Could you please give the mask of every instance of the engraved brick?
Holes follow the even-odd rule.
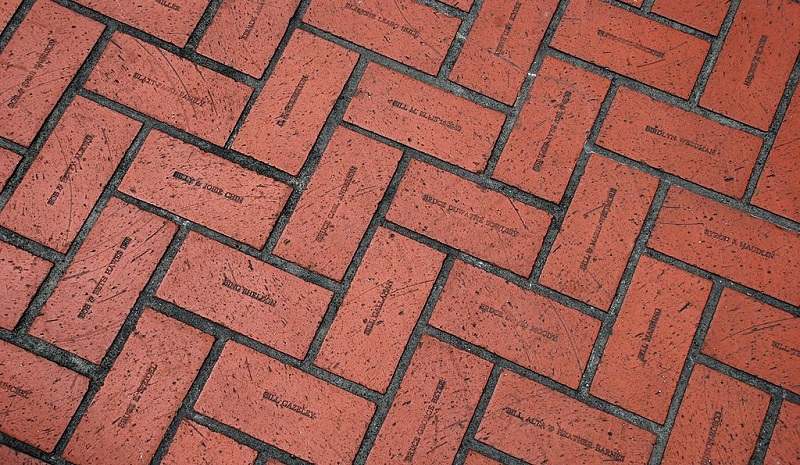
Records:
[[[376,232],[348,291],[326,336],[315,364],[323,368],[381,393],[385,392],[439,272],[444,258],[443,254],[396,233],[380,228]]]
[[[134,331],[130,336],[74,433],[64,453],[66,460],[86,465],[107,464],[149,464],[166,430],[186,395],[213,343],[213,337],[176,320],[169,318],[150,309],[145,309]]]
[[[460,19],[443,14],[429,7],[411,0],[328,0],[323,2],[312,2],[304,18],[306,22],[326,31],[429,74],[437,74],[439,69],[460,25]],[[458,0],[459,4],[467,1]]]
[[[476,435],[476,439],[504,452],[530,463],[577,464],[601,464],[611,462],[647,464],[656,439],[655,435],[604,412],[597,410],[512,372],[505,371],[501,374]]]
[[[747,286],[764,292],[794,305],[800,305],[800,288],[796,284],[796,278],[800,273],[800,234],[783,229],[776,225],[693,193],[673,186],[670,190],[658,217],[648,245],[653,248],[671,256]]]
[[[608,159],[592,155],[565,217],[564,222],[546,262],[539,282],[543,284],[606,311],[612,301],[657,187],[657,179]]]
[[[252,92],[250,87],[184,59],[130,36],[117,32],[113,36],[85,85],[86,89],[97,93],[218,145],[224,145]]]
[[[457,261],[449,275],[447,283],[430,319],[430,324],[568,386],[577,388],[585,368],[600,326],[599,321],[547,298],[508,282],[499,277]]]
[[[370,63],[345,115],[345,120],[408,146],[430,154],[475,173],[483,170],[494,146],[504,120],[502,113],[478,105],[462,98],[379,65]]]
[[[7,465],[47,465],[47,464],[26,454],[16,451],[7,446],[0,444],[0,463]],[[1,22],[0,26],[2,26]]]
[[[366,462],[367,465],[452,463],[491,371],[491,363],[427,335],[423,335]]]
[[[642,256],[605,349],[591,388],[592,394],[659,423],[664,423],[698,324],[711,288],[709,281],[646,256]]]
[[[789,465],[793,463],[800,463],[800,406],[784,400],[778,420],[773,433],[764,463],[764,465]]]
[[[204,465],[215,464],[238,465],[252,465],[258,455],[256,451],[238,443],[225,435],[213,431],[189,420],[183,420],[170,446],[167,454],[161,462],[162,465]]]
[[[652,7],[653,12],[681,23],[708,33],[713,35],[717,35],[730,6],[730,2],[722,0],[695,0],[691,2],[677,2],[670,0],[656,0]]]
[[[0,32],[5,27],[19,6],[22,2],[22,0],[0,0]]]
[[[502,465],[501,463],[484,456],[474,451],[470,451],[468,454],[464,465]]]
[[[494,178],[553,202],[560,202],[610,84],[609,80],[572,65],[557,60],[551,57],[546,57],[520,114],[516,121],[493,174]]]
[[[402,155],[401,151],[387,146],[357,133],[339,127],[334,134],[274,250],[275,254],[333,279],[341,280],[396,169],[399,160]]]
[[[257,248],[262,248],[291,191],[290,187],[267,177],[248,170],[238,165],[160,132],[152,131],[122,181],[119,190]]]
[[[330,301],[332,293],[281,270],[196,233],[190,233],[180,250],[157,292],[158,296],[292,356],[302,359],[306,353]]]
[[[283,54],[233,142],[232,148],[294,175],[299,173],[327,118],[352,71],[358,58],[358,54],[301,30],[296,29]]]
[[[375,409],[374,404],[297,369],[234,342],[228,342],[194,408],[200,413],[209,416],[308,461],[321,465],[352,463]]]
[[[72,418],[88,388],[89,380],[81,375],[4,341],[0,341],[0,432],[30,444],[47,452],[51,452]]]
[[[112,197],[29,330],[31,334],[97,364],[102,360],[170,242],[177,229],[176,224]]]
[[[3,284],[0,289],[0,327],[12,330],[28,306],[39,287],[49,272],[53,264],[4,242],[0,242],[0,276],[2,276]]]
[[[578,57],[681,97],[688,98],[698,76],[710,46],[708,42],[599,0],[578,0],[570,3],[551,43],[553,47]]]
[[[66,252],[87,218],[142,124],[81,97],[76,97],[60,120],[54,131],[24,177],[0,215],[0,224],[60,252]]]
[[[406,172],[387,215],[388,220],[440,241],[523,276],[529,276],[550,221],[549,214],[490,190],[481,187],[452,174],[413,159]]]
[[[2,148],[0,148],[0,191],[2,191],[6,184],[13,174],[21,158],[18,154]]]
[[[0,55],[0,111],[0,135],[25,146],[29,145],[86,58],[102,32],[104,25],[89,19],[51,1],[36,1]]]

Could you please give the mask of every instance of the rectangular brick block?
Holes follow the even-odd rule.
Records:
[[[86,83],[85,88],[218,145],[224,145],[243,109],[252,91],[250,87],[179,57],[165,52],[161,49],[130,36],[116,32]]]
[[[402,152],[359,134],[342,128],[337,128],[274,250],[276,255],[299,264],[316,272],[337,280],[342,279],[397,167]]]
[[[204,465],[215,464],[238,465],[252,465],[258,455],[256,451],[238,443],[225,435],[218,433],[189,420],[183,420],[180,425],[165,457],[160,463],[164,465]]]
[[[695,0],[691,2],[677,2],[670,0],[656,0],[652,7],[653,12],[694,28],[713,35],[717,35],[730,6],[730,2],[719,0]]]
[[[0,287],[0,327],[10,330],[13,330],[19,319],[27,308],[38,289],[50,271],[53,264],[4,242],[0,242],[0,274],[3,278],[4,285]]]
[[[753,453],[771,397],[764,392],[702,365],[695,365],[669,438],[662,462],[663,465],[683,465],[688,463],[729,464],[748,463]]]
[[[577,0],[570,3],[551,43],[555,48],[683,98],[688,98],[695,83],[710,47],[708,42],[599,0]]]
[[[22,145],[29,145],[88,55],[105,26],[48,0],[35,2],[23,21],[0,54],[0,103],[0,135]]]
[[[394,222],[523,276],[529,276],[550,221],[550,214],[474,184],[457,176],[416,160],[412,160],[401,182],[394,200],[387,214],[387,220]]]
[[[176,224],[113,197],[108,203],[31,327],[29,333],[97,364],[101,362],[177,230]]]
[[[599,110],[611,82],[595,74],[550,57],[546,57],[510,134],[493,174],[494,178],[553,202],[560,202]]]
[[[0,463],[7,465],[47,465],[47,464],[26,454],[24,454],[4,445],[0,445]],[[3,25],[0,22],[0,27]]]
[[[290,274],[194,232],[188,235],[157,292],[157,296],[299,359],[304,358],[332,296],[331,292],[316,286]]]
[[[664,423],[698,324],[711,288],[709,281],[643,255],[637,266],[632,282],[607,343],[591,388],[592,394],[656,422]]]
[[[779,417],[772,436],[764,465],[786,465],[794,463],[800,463],[800,406],[784,400]]]
[[[30,444],[47,452],[51,452],[60,438],[78,407],[89,386],[89,380],[83,376],[70,370],[4,341],[0,341],[0,431],[12,437]]]
[[[483,171],[505,119],[502,113],[478,105],[465,99],[376,64],[370,62],[343,119],[349,122],[473,172]]]
[[[382,393],[386,391],[414,327],[426,302],[444,259],[444,254],[383,228],[379,228],[365,254],[348,291],[327,334],[315,363],[320,367]]]
[[[166,430],[185,397],[213,343],[213,337],[187,325],[146,308],[134,331],[130,336],[107,376],[102,387],[96,395],[80,422],[64,452],[64,457],[69,461],[86,465],[109,464],[149,464]]]
[[[87,218],[141,126],[138,122],[81,97],[76,97],[68,108],[0,215],[0,224],[62,253],[66,252]]]
[[[763,141],[757,136],[729,127],[623,87],[619,89],[598,137],[598,144],[633,159],[730,196],[742,199]]]
[[[411,0],[328,0],[321,2],[312,2],[303,20],[310,24],[338,36],[424,72],[436,75],[460,25],[460,19],[443,14],[429,7]],[[459,3],[468,3],[460,0]]]
[[[800,33],[797,26],[800,22],[800,4],[791,0],[751,0],[742,2],[737,11],[734,20],[700,101],[701,106],[764,130],[769,128],[800,49]]]
[[[655,193],[658,183],[657,179],[608,159],[592,154],[545,265],[539,281],[545,285],[603,310],[608,310],[614,296]]]
[[[423,335],[366,462],[367,465],[452,463],[459,448],[463,437],[490,374],[491,364],[483,359],[426,335]]]
[[[152,130],[119,187],[121,191],[257,248],[262,248],[291,191],[290,187],[267,177],[248,170],[238,165],[160,132]]]
[[[744,285],[764,292],[794,305],[800,305],[800,287],[796,286],[796,278],[800,273],[800,234],[793,232],[701,196],[672,186],[662,207],[648,245],[664,253]]]
[[[647,464],[657,437],[651,433],[548,388],[511,372],[503,371],[500,377],[475,438],[493,447],[530,463],[577,464],[601,464],[612,462]]]
[[[2,191],[6,184],[13,174],[21,158],[18,154],[6,149],[0,148],[0,191]]]
[[[447,283],[430,319],[430,324],[563,384],[577,388],[587,363],[600,327],[599,321],[533,292],[506,281],[499,277],[457,261],[450,273]]]
[[[246,118],[233,143],[232,148],[294,175],[298,174],[351,73],[358,58],[358,54],[301,30],[295,30],[278,63]]]
[[[195,407],[198,412],[213,418],[308,461],[321,465],[352,463],[375,409],[374,404],[308,374],[237,343],[231,341],[226,346],[202,392]]]

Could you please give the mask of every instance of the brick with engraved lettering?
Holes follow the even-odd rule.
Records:
[[[4,341],[0,341],[0,432],[30,444],[47,452],[51,452],[60,438],[78,407],[89,386],[89,380],[83,376],[57,364]]]
[[[302,30],[295,30],[276,67],[245,120],[233,143],[232,148],[294,175],[298,174],[318,136],[320,131],[353,69],[358,58],[358,54]]]
[[[119,187],[120,191],[174,213],[257,248],[262,248],[291,191],[290,187],[267,177],[248,170],[238,165],[160,132],[152,130]]]
[[[204,465],[215,464],[238,465],[252,465],[258,454],[255,450],[249,448],[222,434],[212,431],[207,428],[192,421],[184,419],[181,423],[164,459],[160,463],[164,465]]]
[[[590,407],[572,398],[509,371],[502,371],[477,432],[476,439],[506,453],[530,463],[575,464],[602,464],[612,462],[643,464],[648,462],[656,437],[651,433],[604,412]]]
[[[411,360],[410,364],[365,464],[367,465],[452,463],[458,450],[491,371],[491,363],[474,355],[463,351],[430,336],[423,335]]]
[[[196,233],[192,232],[185,240],[157,292],[157,296],[299,359],[304,358],[332,296],[331,292]]]
[[[88,55],[103,30],[104,25],[89,19],[51,1],[36,1],[0,54],[0,135],[22,145],[29,145]]]
[[[599,321],[533,292],[522,288],[499,277],[457,261],[449,275],[447,283],[430,319],[430,324],[570,387],[577,388],[593,347],[600,325]]]
[[[0,0],[0,31],[2,31],[5,27],[19,6],[22,2],[22,0]]]
[[[60,252],[66,252],[77,235],[142,124],[79,96],[70,105],[0,215],[0,224]]]
[[[21,158],[18,154],[4,148],[0,148],[0,191],[2,191],[6,184],[13,174]]]
[[[689,98],[710,46],[708,42],[599,0],[577,0],[570,3],[551,43],[553,47],[683,98]]]
[[[194,380],[214,341],[213,337],[183,323],[146,308],[100,388],[77,427],[63,454],[67,460],[85,465],[148,464]]]
[[[760,129],[767,130],[772,121],[800,49],[800,34],[797,29],[800,22],[800,4],[792,0],[749,0],[741,3],[701,98],[699,105]]]
[[[769,404],[770,398],[769,394],[698,363],[694,367],[664,453],[663,465],[683,465],[689,463],[718,464],[747,464],[753,453]]]
[[[383,228],[379,228],[364,256],[347,293],[327,334],[315,362],[316,365],[381,393],[386,391],[413,329],[419,317],[443,262],[444,254]]]
[[[397,167],[402,152],[347,129],[337,128],[274,250],[276,255],[299,264],[311,270],[337,280],[341,280]]]
[[[483,170],[494,146],[504,120],[504,115],[500,112],[483,107],[460,97],[374,63],[370,63],[344,117],[345,120],[408,146],[433,155],[443,160],[474,172]]]
[[[591,394],[659,423],[664,423],[698,324],[711,288],[710,281],[643,255],[637,266],[633,279],[606,346],[591,388]]]
[[[560,202],[584,145],[610,84],[609,80],[551,57],[546,57],[538,73],[528,97],[516,121],[493,174],[494,178],[553,202]]]
[[[678,2],[671,0],[656,0],[652,7],[653,12],[702,31],[713,35],[717,35],[730,6],[730,2],[718,0],[694,0],[691,2]]]
[[[795,463],[800,463],[800,405],[784,400],[781,408],[781,412],[775,426],[764,463],[764,465],[789,465]]]
[[[5,445],[0,444],[0,463],[7,465],[47,465],[46,463],[28,455],[17,451]],[[0,22],[0,27],[3,25]]]
[[[800,273],[800,234],[780,227],[774,224],[683,189],[672,186],[662,207],[648,243],[653,248],[666,254],[744,285],[764,292],[794,305],[800,305],[800,288],[796,284],[796,278]]]
[[[4,242],[0,242],[0,276],[2,276],[3,284],[0,289],[0,327],[12,330],[25,310],[52,267],[51,263]]]
[[[470,451],[467,456],[464,465],[502,465],[501,463],[491,459],[478,453],[474,451]]]
[[[312,2],[304,18],[306,22],[328,32],[429,74],[437,74],[459,27],[460,19],[446,15],[430,7],[412,0],[327,0],[322,2]]]
[[[565,217],[563,224],[545,264],[540,280],[545,285],[603,310],[607,310],[611,304],[658,185],[657,179],[611,160],[592,154]]]
[[[228,342],[202,391],[195,407],[197,411],[310,462],[320,465],[352,463],[375,410],[374,404],[288,365],[234,342]]]
[[[97,364],[101,362],[173,237],[178,228],[174,223],[112,197],[30,328],[31,334]]]

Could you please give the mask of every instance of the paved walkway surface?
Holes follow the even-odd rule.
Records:
[[[628,464],[673,465],[800,464],[800,96],[800,3],[793,0],[570,0],[0,0],[0,464],[368,464]]]

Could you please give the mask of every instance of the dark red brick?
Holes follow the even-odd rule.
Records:
[[[21,158],[18,154],[2,148],[0,148],[0,190],[1,192],[7,182],[13,174]]]
[[[691,2],[678,2],[671,0],[656,0],[652,7],[653,12],[713,35],[717,35],[730,6],[730,2],[722,0],[695,0]]]
[[[3,278],[4,285],[0,287],[0,327],[12,330],[28,306],[39,287],[46,277],[52,267],[51,263],[4,242],[0,242],[0,274]]]
[[[30,456],[14,450],[7,446],[0,444],[0,463],[7,465],[47,465],[46,463],[34,458]]]
[[[258,455],[256,451],[240,444],[226,436],[211,430],[189,420],[183,420],[170,446],[167,454],[160,463],[164,465],[206,465],[215,464],[238,465],[251,465]]]
[[[502,465],[501,463],[494,460],[488,458],[474,451],[470,451],[468,454],[464,465]]]
[[[790,465],[794,463],[800,463],[800,406],[784,401],[781,409],[781,413],[779,417],[772,436],[764,465]]]

